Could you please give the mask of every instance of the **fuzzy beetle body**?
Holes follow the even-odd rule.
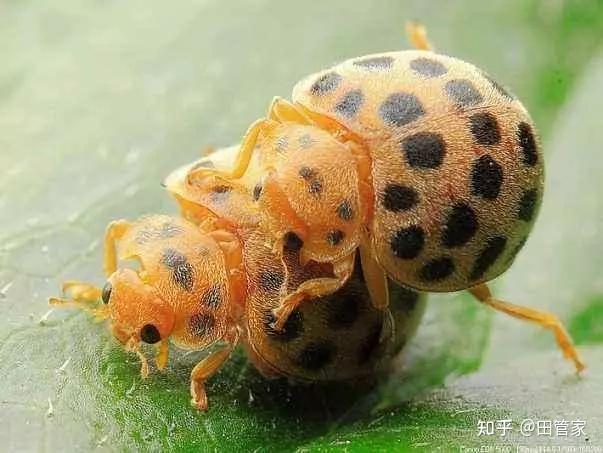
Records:
[[[282,329],[290,315],[304,299],[327,295],[339,289],[353,272],[356,254],[360,256],[366,284],[375,306],[382,309],[388,306],[388,278],[413,289],[430,292],[470,291],[479,301],[515,317],[533,322],[552,330],[563,353],[573,361],[578,371],[585,368],[561,322],[554,315],[494,299],[486,283],[508,269],[529,235],[542,198],[544,179],[543,161],[531,119],[523,105],[483,71],[465,61],[432,52],[420,27],[410,27],[410,37],[420,50],[392,52],[354,58],[303,79],[293,89],[293,103],[275,97],[265,118],[253,123],[240,145],[239,154],[228,172],[199,167],[190,170],[185,181],[191,187],[217,187],[256,178],[252,185],[261,225],[282,255],[293,244],[299,250],[300,262],[332,263],[334,277],[306,280],[274,309],[276,329]]]
[[[300,83],[294,89],[293,100],[308,110],[335,120],[360,139],[370,158],[371,165],[370,178],[358,181],[358,185],[372,185],[372,197],[357,204],[344,198],[337,205],[347,202],[364,217],[371,234],[371,252],[386,272],[398,281],[415,288],[428,291],[451,291],[465,289],[493,279],[507,269],[525,242],[540,204],[544,179],[543,165],[532,122],[522,104],[476,67],[457,59],[424,51],[407,51],[374,55],[347,61]],[[344,222],[332,206],[325,206],[325,211],[332,211],[330,219],[324,218],[336,229]],[[339,175],[323,174],[324,185],[341,184]],[[320,175],[321,168],[312,169]]]

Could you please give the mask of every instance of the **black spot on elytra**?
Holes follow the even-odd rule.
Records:
[[[381,333],[383,326],[382,322],[378,322],[371,327],[368,334],[365,339],[362,343],[358,352],[358,364],[361,365],[365,364],[370,361],[370,360],[378,348],[380,343]]]
[[[322,193],[323,187],[322,181],[319,179],[314,179],[309,182],[308,189],[308,191],[311,195],[316,197],[320,195]]]
[[[529,189],[524,192],[519,202],[519,206],[517,215],[518,219],[528,222],[532,220],[538,200],[538,192],[535,188],[533,189]]]
[[[358,60],[356,60],[352,63],[356,66],[372,71],[388,70],[392,67],[394,60],[391,56],[380,56],[378,57],[373,57],[365,58]]]
[[[438,168],[443,162],[446,147],[443,138],[440,134],[428,132],[422,132],[409,136],[402,141],[402,149],[405,155],[407,163],[413,168],[424,169],[431,169]]]
[[[444,89],[448,97],[459,107],[467,107],[477,105],[483,101],[483,97],[475,87],[471,81],[464,79],[455,79],[446,83]]]
[[[164,222],[161,226],[158,232],[158,236],[163,239],[173,238],[183,233],[185,231],[182,227],[171,222]]]
[[[136,235],[135,240],[136,243],[141,245],[147,243],[152,240],[157,239],[158,237],[156,229],[152,228],[146,228],[139,230]]]
[[[500,142],[501,136],[499,126],[496,117],[490,113],[484,112],[486,113],[479,113],[475,114],[470,117],[470,129],[473,136],[477,143],[481,145],[495,145]]]
[[[215,317],[209,314],[202,313],[198,313],[193,315],[189,318],[188,323],[189,332],[193,335],[198,337],[202,337],[208,334],[213,328],[215,324]]]
[[[182,227],[171,222],[164,222],[160,227],[156,227],[146,228],[139,231],[138,232],[135,239],[136,243],[140,244],[144,244],[150,241],[160,239],[167,239],[175,237],[183,233],[185,231]]]
[[[259,285],[262,290],[268,292],[276,291],[280,289],[284,281],[285,277],[284,273],[277,269],[268,269],[264,270],[261,270],[259,274]]]
[[[254,201],[258,201],[262,193],[263,189],[263,187],[261,183],[257,183],[253,188],[252,197]]]
[[[353,293],[345,296],[334,298],[327,302],[326,310],[328,310],[327,321],[328,327],[332,329],[343,329],[351,327],[359,317],[360,311],[360,302],[358,298],[362,295]]]
[[[263,324],[265,333],[270,337],[278,341],[287,342],[291,341],[299,337],[304,332],[303,319],[303,314],[298,310],[296,309],[292,311],[284,325],[282,330],[278,331],[273,327],[276,320],[276,318],[271,310],[267,310],[264,315]]]
[[[336,351],[335,345],[328,342],[322,341],[320,342],[314,342],[307,345],[300,353],[296,361],[299,366],[311,371],[316,371],[328,365],[332,360]]]
[[[194,282],[194,269],[183,254],[176,250],[171,248],[168,248],[163,251],[161,262],[171,270],[172,280],[183,289],[190,292],[193,288]]]
[[[417,291],[405,287],[399,286],[396,290],[395,303],[404,305],[404,311],[408,314],[413,311],[416,307],[418,303],[420,295]]]
[[[410,123],[416,120],[425,114],[424,109],[418,98],[414,95],[409,93],[394,93],[389,96],[381,105],[379,108],[379,114],[386,124],[399,127]]]
[[[353,219],[354,217],[354,211],[351,204],[348,200],[344,200],[338,205],[337,210],[337,214],[340,219],[345,221],[349,221]]]
[[[283,244],[284,248],[293,251],[299,251],[303,245],[303,241],[296,233],[292,232],[287,232],[283,238]]]
[[[305,167],[301,167],[298,173],[300,177],[307,181],[312,179],[316,177],[317,176],[317,172],[313,169],[309,167],[303,166]]]
[[[407,186],[396,184],[387,184],[381,198],[382,204],[385,209],[392,212],[399,212],[406,211],[414,207],[418,202],[419,198],[417,192],[412,188]]]
[[[232,187],[225,185],[219,185],[212,188],[210,196],[213,202],[218,203],[224,202],[228,197],[232,191]]]
[[[412,259],[417,257],[423,248],[425,240],[425,235],[424,231],[421,227],[414,225],[408,227],[399,229],[393,236],[391,239],[390,246],[393,253],[397,258],[404,259]]]
[[[509,266],[513,261],[517,255],[521,250],[524,246],[528,238],[527,236],[526,236],[519,241],[505,260],[505,266]]]
[[[309,167],[304,166],[300,168],[298,172],[299,176],[303,179],[308,183],[308,190],[311,195],[315,196],[319,196],[322,191],[323,187],[322,181],[319,178],[317,171]]]
[[[436,259],[435,259],[428,262],[419,270],[419,276],[422,280],[430,282],[440,281],[450,276],[454,271],[455,267],[451,257],[441,257]]]
[[[504,250],[508,239],[504,236],[496,236],[491,238],[487,241],[486,245],[477,258],[472,269],[470,277],[471,280],[481,279],[486,272],[495,262]]]
[[[310,88],[311,94],[317,96],[321,96],[333,91],[337,89],[340,84],[343,78],[338,74],[334,72],[329,72],[321,76],[314,82]]]
[[[485,73],[482,73],[483,76],[499,94],[508,100],[513,100],[514,96],[506,89],[489,75]]]
[[[517,135],[519,143],[523,154],[523,163],[529,166],[534,166],[538,161],[538,157],[536,141],[533,133],[532,128],[528,123],[524,122],[519,124]]]
[[[482,155],[473,165],[471,176],[471,186],[473,195],[479,196],[488,200],[493,200],[497,198],[499,194],[503,180],[503,168],[494,159],[487,155]]]
[[[422,76],[430,78],[438,77],[447,73],[447,68],[440,62],[429,58],[421,57],[415,59],[410,62],[410,68],[416,73]]]
[[[478,228],[478,223],[476,213],[468,204],[460,202],[454,205],[449,212],[443,226],[441,239],[443,245],[450,248],[464,245],[474,236]]]
[[[299,144],[302,149],[306,149],[310,147],[314,144],[314,141],[310,135],[311,134],[304,134],[299,137]]]
[[[224,194],[230,192],[232,189],[232,187],[224,185],[219,185],[212,188],[212,192],[216,194]]]
[[[277,151],[282,152],[287,148],[288,144],[288,138],[285,136],[279,136],[275,143]]]
[[[210,309],[215,309],[221,304],[222,300],[221,290],[219,285],[214,285],[206,291],[203,295],[201,299],[201,305]]]
[[[336,246],[337,245],[344,239],[345,235],[343,231],[339,230],[335,230],[328,232],[328,233],[326,237],[327,242],[332,246]]]
[[[363,102],[364,98],[361,90],[357,89],[349,92],[343,96],[343,98],[336,104],[334,108],[337,113],[344,117],[349,119],[354,117],[360,108]]]

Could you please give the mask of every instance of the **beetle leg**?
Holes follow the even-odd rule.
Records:
[[[550,330],[554,333],[558,345],[565,357],[573,362],[578,373],[585,369],[585,365],[582,360],[563,324],[555,315],[545,311],[541,311],[531,308],[517,305],[496,299],[492,296],[487,284],[481,284],[469,290],[479,301],[497,310],[519,319],[530,321]]]
[[[376,308],[382,310],[389,306],[389,295],[387,275],[376,260],[367,239],[365,239],[359,248],[361,262],[363,274],[370,297],[372,305]]]
[[[416,49],[423,50],[433,51],[434,49],[427,37],[427,31],[425,26],[418,22],[412,21],[408,21],[405,25],[405,29],[407,37],[410,42]]]
[[[135,337],[131,337],[125,344],[124,349],[129,352],[133,352],[137,355],[140,360],[140,374],[143,379],[148,378],[149,374],[149,368],[148,361],[145,355],[141,351],[139,342]]]
[[[90,300],[84,301],[79,301],[62,298],[54,297],[50,297],[48,300],[49,305],[54,307],[65,308],[76,308],[84,311],[89,313],[94,316],[95,320],[99,322],[105,320],[109,316],[108,312],[104,306],[95,308],[89,305],[91,301]]]
[[[267,118],[258,120],[251,125],[245,135],[242,141],[234,164],[231,170],[227,172],[203,167],[193,168],[187,175],[187,180],[190,185],[196,179],[201,179],[212,176],[219,176],[229,180],[242,178],[248,168],[260,134],[272,128],[279,123],[288,122],[293,122],[301,124],[315,124],[304,112],[293,104],[280,97],[275,97],[272,102],[268,110]]]
[[[280,97],[274,97],[268,111],[268,118],[272,119],[281,123],[288,122],[292,122],[309,125],[314,123],[303,111],[288,101]]]
[[[244,175],[250,163],[260,133],[270,128],[274,125],[274,121],[267,119],[259,119],[250,126],[241,143],[234,165],[230,171],[217,170],[205,167],[199,167],[191,169],[186,176],[188,184],[192,184],[196,180],[202,179],[208,177],[215,176],[219,176],[226,179],[239,179]]]
[[[389,286],[387,274],[380,266],[372,252],[368,238],[365,236],[358,249],[362,271],[362,275],[370,297],[371,305],[375,308],[381,311],[383,318],[383,327],[379,339],[379,343],[395,341],[396,329],[396,324],[392,313],[389,308]]]
[[[315,298],[331,294],[341,288],[352,274],[354,266],[355,255],[352,254],[340,261],[333,263],[333,272],[336,277],[324,277],[308,280],[299,285],[295,291],[285,297],[282,301],[280,306],[273,311],[275,318],[274,329],[278,331],[282,330],[288,318],[295,308],[299,306],[304,300]]]
[[[167,339],[164,339],[157,345],[156,350],[155,362],[158,369],[161,370],[165,369],[168,361],[169,355],[169,343]]]
[[[66,281],[62,284],[62,294],[69,293],[70,299],[64,298],[52,297],[48,299],[49,305],[62,308],[77,308],[87,312],[93,315],[97,321],[102,321],[108,317],[108,312],[105,306],[95,307],[94,304],[100,300],[102,292],[101,289],[91,284],[79,281],[72,280]]]
[[[99,300],[102,294],[102,290],[94,285],[85,282],[74,280],[69,280],[62,283],[61,288],[63,294],[69,292],[74,301],[81,302],[94,302]]]
[[[125,220],[119,220],[113,221],[106,228],[104,240],[104,253],[103,268],[106,276],[108,277],[114,273],[117,269],[117,258],[116,241],[123,237],[131,226],[129,222]]]
[[[239,339],[240,333],[238,329],[234,328],[230,333],[228,338],[225,339],[229,344],[213,352],[198,363],[191,372],[190,392],[191,396],[191,404],[200,410],[205,411],[208,407],[208,401],[205,389],[205,382],[217,372],[219,368],[223,365],[230,356],[237,344]]]

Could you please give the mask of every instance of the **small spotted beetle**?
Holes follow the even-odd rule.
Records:
[[[532,122],[523,104],[485,73],[467,62],[432,52],[422,26],[409,26],[411,40],[419,50],[383,53],[352,59],[302,80],[293,90],[293,103],[275,97],[265,118],[255,122],[246,133],[233,166],[227,172],[198,166],[190,170],[185,180],[192,187],[213,187],[213,198],[231,196],[229,185],[251,173],[257,176],[254,192],[262,224],[279,253],[290,247],[299,248],[301,262],[332,263],[334,278],[309,279],[285,297],[275,312],[275,329],[281,329],[294,309],[305,299],[336,292],[352,274],[357,249],[369,292],[376,307],[385,308],[388,303],[388,276],[403,285],[422,291],[447,292],[468,289],[477,299],[495,309],[552,330],[565,356],[573,361],[578,372],[585,367],[560,321],[552,314],[494,299],[486,283],[507,270],[529,235],[541,201],[544,179],[543,162]]]
[[[50,303],[56,306],[75,306],[91,312],[100,320],[109,319],[113,335],[130,351],[137,353],[141,361],[141,376],[147,377],[149,368],[140,342],[156,345],[157,353],[155,360],[158,370],[167,365],[169,340],[184,349],[203,349],[218,341],[226,343],[197,364],[191,372],[191,402],[196,407],[203,410],[208,406],[204,383],[225,363],[238,341],[242,342],[252,363],[267,377],[285,376],[297,381],[346,380],[368,377],[387,369],[392,357],[402,349],[413,334],[423,313],[424,297],[414,291],[391,284],[389,296],[392,300],[391,314],[375,308],[372,304],[358,263],[352,276],[339,290],[317,301],[308,300],[295,309],[282,330],[274,330],[272,310],[277,307],[284,296],[309,278],[332,277],[332,266],[316,263],[300,266],[298,252],[293,251],[283,259],[265,244],[270,242],[248,215],[230,219],[240,226],[239,234],[235,236],[225,229],[227,213],[248,206],[254,208],[251,192],[236,199],[238,206],[228,206],[236,197],[222,200],[223,189],[213,193],[211,200],[225,209],[221,218],[205,212],[199,226],[184,219],[152,214],[133,222],[117,221],[108,225],[104,243],[104,266],[108,281],[102,289],[87,283],[74,281],[64,282],[63,292],[71,295],[69,299],[51,298]],[[168,177],[168,186],[176,194],[184,195],[180,170]],[[139,264],[138,270],[117,265],[123,260],[133,260]],[[191,208],[183,203],[183,213],[195,220]],[[229,154],[228,149],[215,155]],[[99,306],[93,305],[100,300],[104,303]]]

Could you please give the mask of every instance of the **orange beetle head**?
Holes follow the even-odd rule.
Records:
[[[142,342],[154,344],[166,339],[170,336],[174,328],[175,316],[168,304],[159,297],[153,287],[142,280],[136,271],[129,269],[120,269],[111,275],[102,292],[102,300],[105,305],[106,314],[110,318],[113,335],[122,343],[134,346]]]

